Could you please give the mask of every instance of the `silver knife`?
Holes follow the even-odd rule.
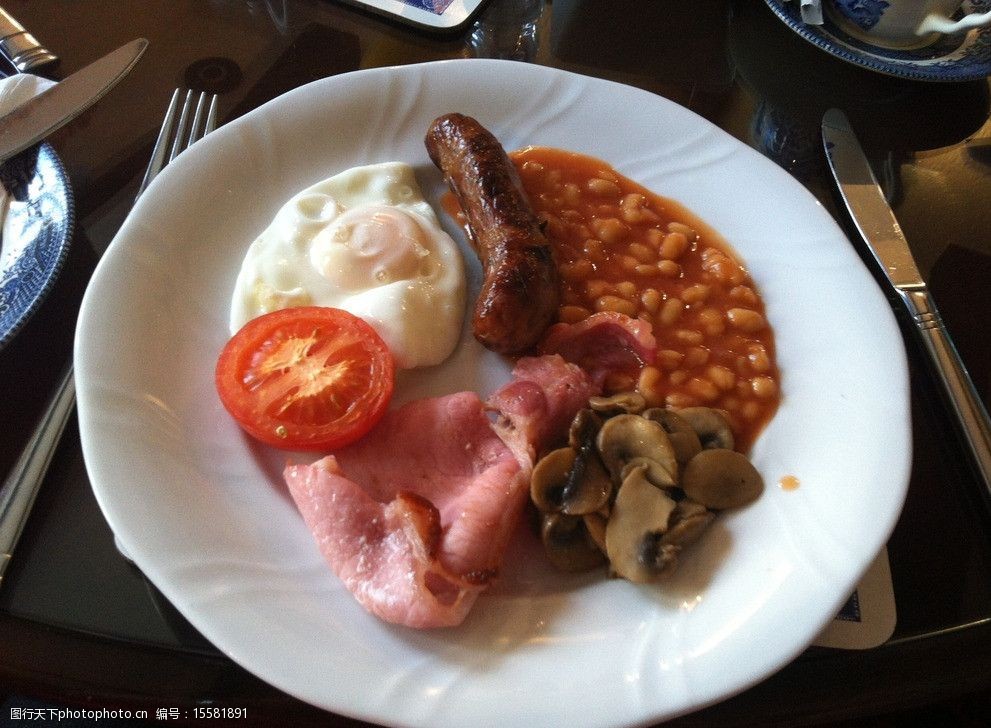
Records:
[[[49,88],[0,118],[0,163],[33,145],[76,117],[101,98],[123,78],[137,62],[147,47],[149,42],[144,39],[137,39],[96,61]]]
[[[29,72],[38,67],[56,62],[59,58],[49,51],[15,19],[0,6],[0,50],[11,62],[20,73]]]
[[[914,321],[962,427],[964,438],[986,487],[987,493],[991,497],[991,420],[953,343],[915,262],[903,233],[879,186],[859,143],[845,115],[836,108],[825,112],[822,123],[822,135],[827,159],[846,206],[858,230]]]

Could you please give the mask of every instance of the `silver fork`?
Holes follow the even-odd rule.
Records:
[[[12,471],[0,489],[0,585],[51,461],[75,404],[75,385],[71,363],[61,382]],[[169,105],[148,166],[138,192],[138,198],[162,169],[188,147],[216,128],[216,95],[203,92],[194,98],[194,92],[176,88]]]

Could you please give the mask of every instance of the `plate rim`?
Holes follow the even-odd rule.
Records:
[[[832,32],[832,24],[827,17],[823,26],[810,25],[802,22],[797,4],[789,5],[789,0],[764,0],[768,6],[779,19],[806,41],[835,57],[859,67],[893,77],[917,81],[940,82],[960,82],[982,80],[991,74],[991,57],[984,63],[961,64],[949,59],[948,66],[929,66],[923,61],[896,57],[888,53],[898,53],[878,46],[873,54],[847,44],[843,39]],[[965,36],[957,50],[963,47],[969,37],[977,38],[991,46],[991,26],[975,29]],[[929,59],[930,63],[939,59]]]
[[[31,292],[30,296],[24,297],[25,305],[9,309],[0,318],[0,324],[13,319],[7,327],[0,334],[0,350],[4,349],[20,332],[41,306],[54,286],[66,262],[73,238],[76,211],[74,194],[64,163],[52,146],[45,141],[37,145],[39,159],[43,155],[53,167],[60,184],[66,213],[63,232],[54,248],[56,254],[48,266],[32,266],[32,272],[40,271],[44,276],[39,285]],[[0,279],[0,292],[10,286],[15,288],[17,277]],[[36,239],[22,250],[21,257],[35,248]],[[31,154],[34,147],[20,154]]]

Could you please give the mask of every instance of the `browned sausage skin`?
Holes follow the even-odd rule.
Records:
[[[443,174],[465,214],[472,243],[482,263],[485,279],[473,313],[473,334],[487,348],[506,354],[522,353],[536,344],[548,326],[555,322],[559,301],[558,275],[551,248],[528,201],[515,168],[497,139],[473,118],[459,114],[448,114],[435,119],[424,139],[429,156]]]

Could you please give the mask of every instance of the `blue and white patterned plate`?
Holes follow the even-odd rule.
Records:
[[[74,216],[73,197],[68,178],[60,160],[49,145],[43,143],[24,152],[0,166],[0,181],[6,193],[6,214],[0,216],[3,225],[0,252],[0,349],[7,344],[36,310],[53,285],[66,258],[72,235]]]
[[[940,41],[924,48],[913,50],[894,50],[877,47],[849,35],[839,28],[826,16],[823,26],[809,25],[802,21],[798,3],[785,0],[765,0],[774,13],[805,40],[841,59],[856,65],[885,74],[915,80],[953,82],[981,79],[991,75],[991,27],[973,29],[964,35],[945,37]],[[980,12],[991,10],[991,0],[967,0],[963,9]]]

